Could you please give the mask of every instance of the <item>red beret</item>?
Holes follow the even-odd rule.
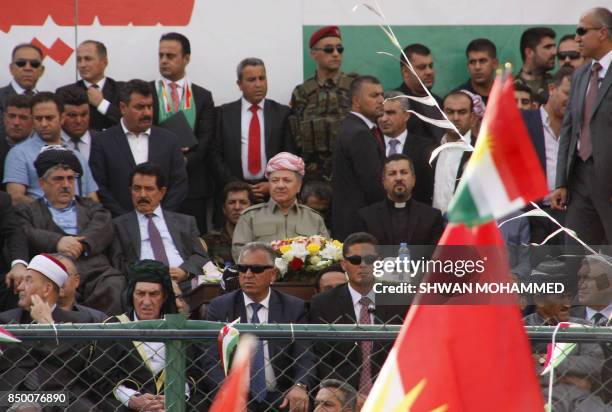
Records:
[[[311,35],[309,42],[309,47],[312,48],[317,42],[323,38],[328,37],[336,37],[341,38],[340,29],[336,26],[327,26],[320,29]]]

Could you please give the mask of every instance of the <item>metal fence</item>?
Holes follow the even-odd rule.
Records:
[[[162,320],[117,324],[10,325],[5,328],[22,340],[22,344],[1,344],[3,353],[0,357],[0,411],[6,410],[18,401],[36,401],[50,411],[101,411],[126,410],[115,394],[123,392],[129,399],[130,389],[151,393],[145,401],[165,403],[165,411],[207,410],[223,378],[217,352],[217,335],[222,324],[202,321],[188,321],[179,315],[171,315]],[[396,325],[262,325],[238,324],[239,332],[254,334],[266,342],[267,367],[274,377],[276,390],[270,389],[260,401],[252,399],[249,404],[257,410],[277,410],[285,390],[298,380],[308,384],[311,401],[315,396],[319,380],[330,376],[359,386],[361,342],[371,341],[371,364],[374,375],[382,364],[400,328]],[[577,344],[564,348],[570,353],[565,361],[555,368],[553,411],[604,411],[612,409],[612,328],[568,328],[558,332],[556,341]],[[554,329],[550,327],[527,327],[538,371]],[[141,356],[150,359],[146,362],[152,370],[165,370],[155,376],[145,365]],[[548,379],[541,379],[543,393],[547,396]],[[34,399],[43,392],[54,396]],[[14,397],[25,393],[30,397]],[[61,393],[68,397],[62,402]]]

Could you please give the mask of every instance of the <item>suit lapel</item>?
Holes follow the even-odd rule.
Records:
[[[266,158],[269,159],[270,157],[268,154],[268,148],[271,147],[271,127],[273,123],[272,115],[273,115],[268,101],[264,99],[264,126],[263,124],[264,130],[264,153],[266,154]]]
[[[159,156],[161,154],[160,149],[161,151],[163,145],[159,144],[160,137],[154,131],[152,127],[148,140],[148,157],[147,161],[151,162],[155,162],[155,161]]]
[[[608,90],[612,84],[612,70],[609,68],[603,81],[599,88],[595,103],[593,109],[591,113],[591,118],[593,117],[602,101]]]
[[[118,133],[114,137],[116,136],[116,147],[119,153],[123,153],[127,161],[130,170],[136,166],[135,160],[132,154],[131,148],[130,148],[127,137],[125,133],[121,124],[121,122],[118,126],[114,126],[118,128]]]
[[[240,317],[240,323],[249,323],[249,319],[247,317],[246,308],[243,293],[241,290],[237,290],[234,302],[235,302],[233,309],[232,315],[233,319],[228,319],[228,322],[233,322],[236,318]]]
[[[229,135],[231,142],[224,142],[224,144],[232,148],[236,148],[238,156],[237,157],[238,164],[242,172],[241,176],[244,176],[244,170],[242,170],[241,152],[242,142],[242,130],[241,117],[242,103],[240,99],[232,104],[230,111],[229,109],[230,121],[230,125],[231,129]]]
[[[77,220],[77,229],[78,233],[81,233],[84,229],[86,221],[86,211],[79,201],[78,202],[75,197],[76,210]]]
[[[589,80],[589,76],[590,72],[588,69],[588,65],[579,77],[578,75],[576,91],[577,91],[578,116],[578,120],[582,121],[583,115],[584,103],[586,95]]]
[[[346,318],[350,320],[349,324],[350,323],[356,323],[357,321],[355,314],[355,310],[352,301],[351,295],[348,288],[348,283],[338,287],[342,288],[339,291],[339,301],[341,313],[343,313]],[[342,323],[341,319],[339,323]]]
[[[175,246],[181,256],[185,261],[187,257],[183,253],[185,248],[184,247],[180,231],[177,229],[181,226],[176,220],[176,216],[172,213],[162,210],[162,211],[166,225],[169,231]]]
[[[132,211],[129,218],[125,222],[125,227],[128,234],[130,238],[130,244],[134,247],[136,256],[140,259],[141,252],[141,248],[139,246],[141,243],[140,230],[138,222],[138,218],[135,211]]]

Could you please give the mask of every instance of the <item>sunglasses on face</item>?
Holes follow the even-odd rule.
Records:
[[[578,26],[575,31],[576,35],[580,36],[584,36],[588,31],[593,30],[598,30],[601,28],[595,27],[584,27]]]
[[[322,51],[327,54],[331,54],[334,52],[334,48],[339,54],[342,54],[344,50],[344,48],[342,45],[338,45],[334,47],[333,45],[326,45],[325,47],[321,48],[313,48],[313,50]]]
[[[353,265],[360,265],[363,261],[366,265],[370,265],[373,264],[377,259],[378,261],[378,256],[376,255],[366,255],[364,256],[355,255],[351,256],[346,256],[345,258],[347,261]]]
[[[260,274],[264,272],[265,270],[274,268],[270,265],[249,265],[237,264],[236,266],[236,270],[241,273],[245,273],[249,271],[249,270],[254,274]]]
[[[30,67],[36,69],[40,67],[42,63],[38,60],[34,60],[20,59],[21,60],[16,60],[14,63],[17,67],[22,68],[26,66],[29,62]]]
[[[572,60],[576,60],[580,58],[580,53],[576,51],[568,51],[566,52],[559,52],[557,55],[558,59],[562,61],[568,59]]]

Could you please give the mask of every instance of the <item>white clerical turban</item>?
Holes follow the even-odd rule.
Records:
[[[43,275],[51,280],[61,288],[64,284],[68,277],[67,269],[59,260],[50,255],[44,253],[35,256],[30,262],[27,268],[33,270],[40,272]]]

